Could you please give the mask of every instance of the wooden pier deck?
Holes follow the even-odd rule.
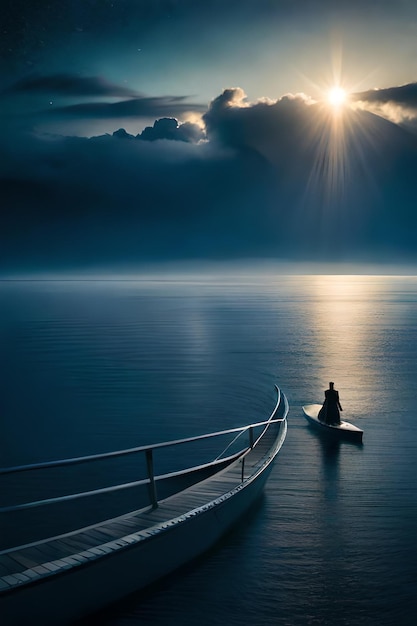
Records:
[[[280,423],[270,426],[265,436],[244,458],[244,476],[242,482],[242,458],[217,474],[159,502],[157,507],[148,507],[81,529],[0,552],[0,594],[10,592],[14,589],[78,568],[119,551],[149,540],[153,537],[216,505],[234,495],[247,481],[252,479],[268,460],[268,454],[280,427]]]
[[[214,544],[248,509],[261,492],[272,468],[272,463],[282,446],[287,432],[288,401],[276,386],[278,397],[275,408],[268,420],[240,427],[178,440],[105,453],[0,469],[0,477],[24,472],[41,471],[139,454],[146,456],[146,478],[91,490],[0,506],[0,515],[25,515],[28,509],[55,505],[140,486],[148,491],[148,506],[81,528],[53,536],[14,547],[0,550],[0,617],[2,626],[44,626],[69,625],[78,619],[99,610],[129,594],[143,588],[200,555]],[[154,475],[153,451],[187,444],[219,437],[221,453],[209,462],[179,470],[174,467],[169,473]],[[25,528],[22,520],[16,528]],[[224,448],[224,435],[229,440]],[[213,450],[212,440],[207,449]]]

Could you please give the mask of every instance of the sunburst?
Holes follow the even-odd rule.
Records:
[[[329,103],[333,108],[338,109],[346,103],[347,99],[347,92],[343,88],[339,86],[335,86],[328,91],[327,98]]]

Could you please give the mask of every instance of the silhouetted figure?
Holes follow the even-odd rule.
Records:
[[[327,424],[336,424],[336,425],[341,423],[339,410],[341,411],[343,410],[339,400],[339,395],[338,391],[334,389],[334,383],[330,381],[329,385],[329,389],[325,390],[325,400],[323,405],[319,412],[318,416],[319,420]]]

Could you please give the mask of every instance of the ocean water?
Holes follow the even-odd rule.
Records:
[[[369,276],[240,274],[174,276],[138,280],[6,281],[0,283],[1,414],[0,461],[1,467],[113,450],[233,427],[268,417],[274,405],[274,383],[280,386],[290,401],[288,436],[261,499],[240,524],[205,556],[148,589],[85,621],[106,626],[164,626],[171,624],[210,626],[414,625],[417,613],[417,417],[415,394],[417,383],[417,278],[412,276]],[[329,380],[335,381],[344,410],[343,417],[364,429],[364,445],[325,443],[302,417],[301,405],[322,402]],[[60,479],[67,490],[90,484],[79,467],[74,474],[6,482],[2,493],[8,498],[36,496],[46,489],[53,495]],[[45,521],[45,509],[26,518],[0,520],[3,546],[29,539],[28,532],[41,536],[63,521],[59,514]],[[97,481],[133,469],[114,466],[93,477]]]

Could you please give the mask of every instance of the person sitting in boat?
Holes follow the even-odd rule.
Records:
[[[341,423],[339,410],[341,411],[343,410],[339,400],[339,395],[338,391],[334,389],[334,383],[330,381],[329,385],[329,389],[325,390],[325,400],[323,405],[319,412],[318,416],[319,420],[326,424],[333,425],[337,425]]]

